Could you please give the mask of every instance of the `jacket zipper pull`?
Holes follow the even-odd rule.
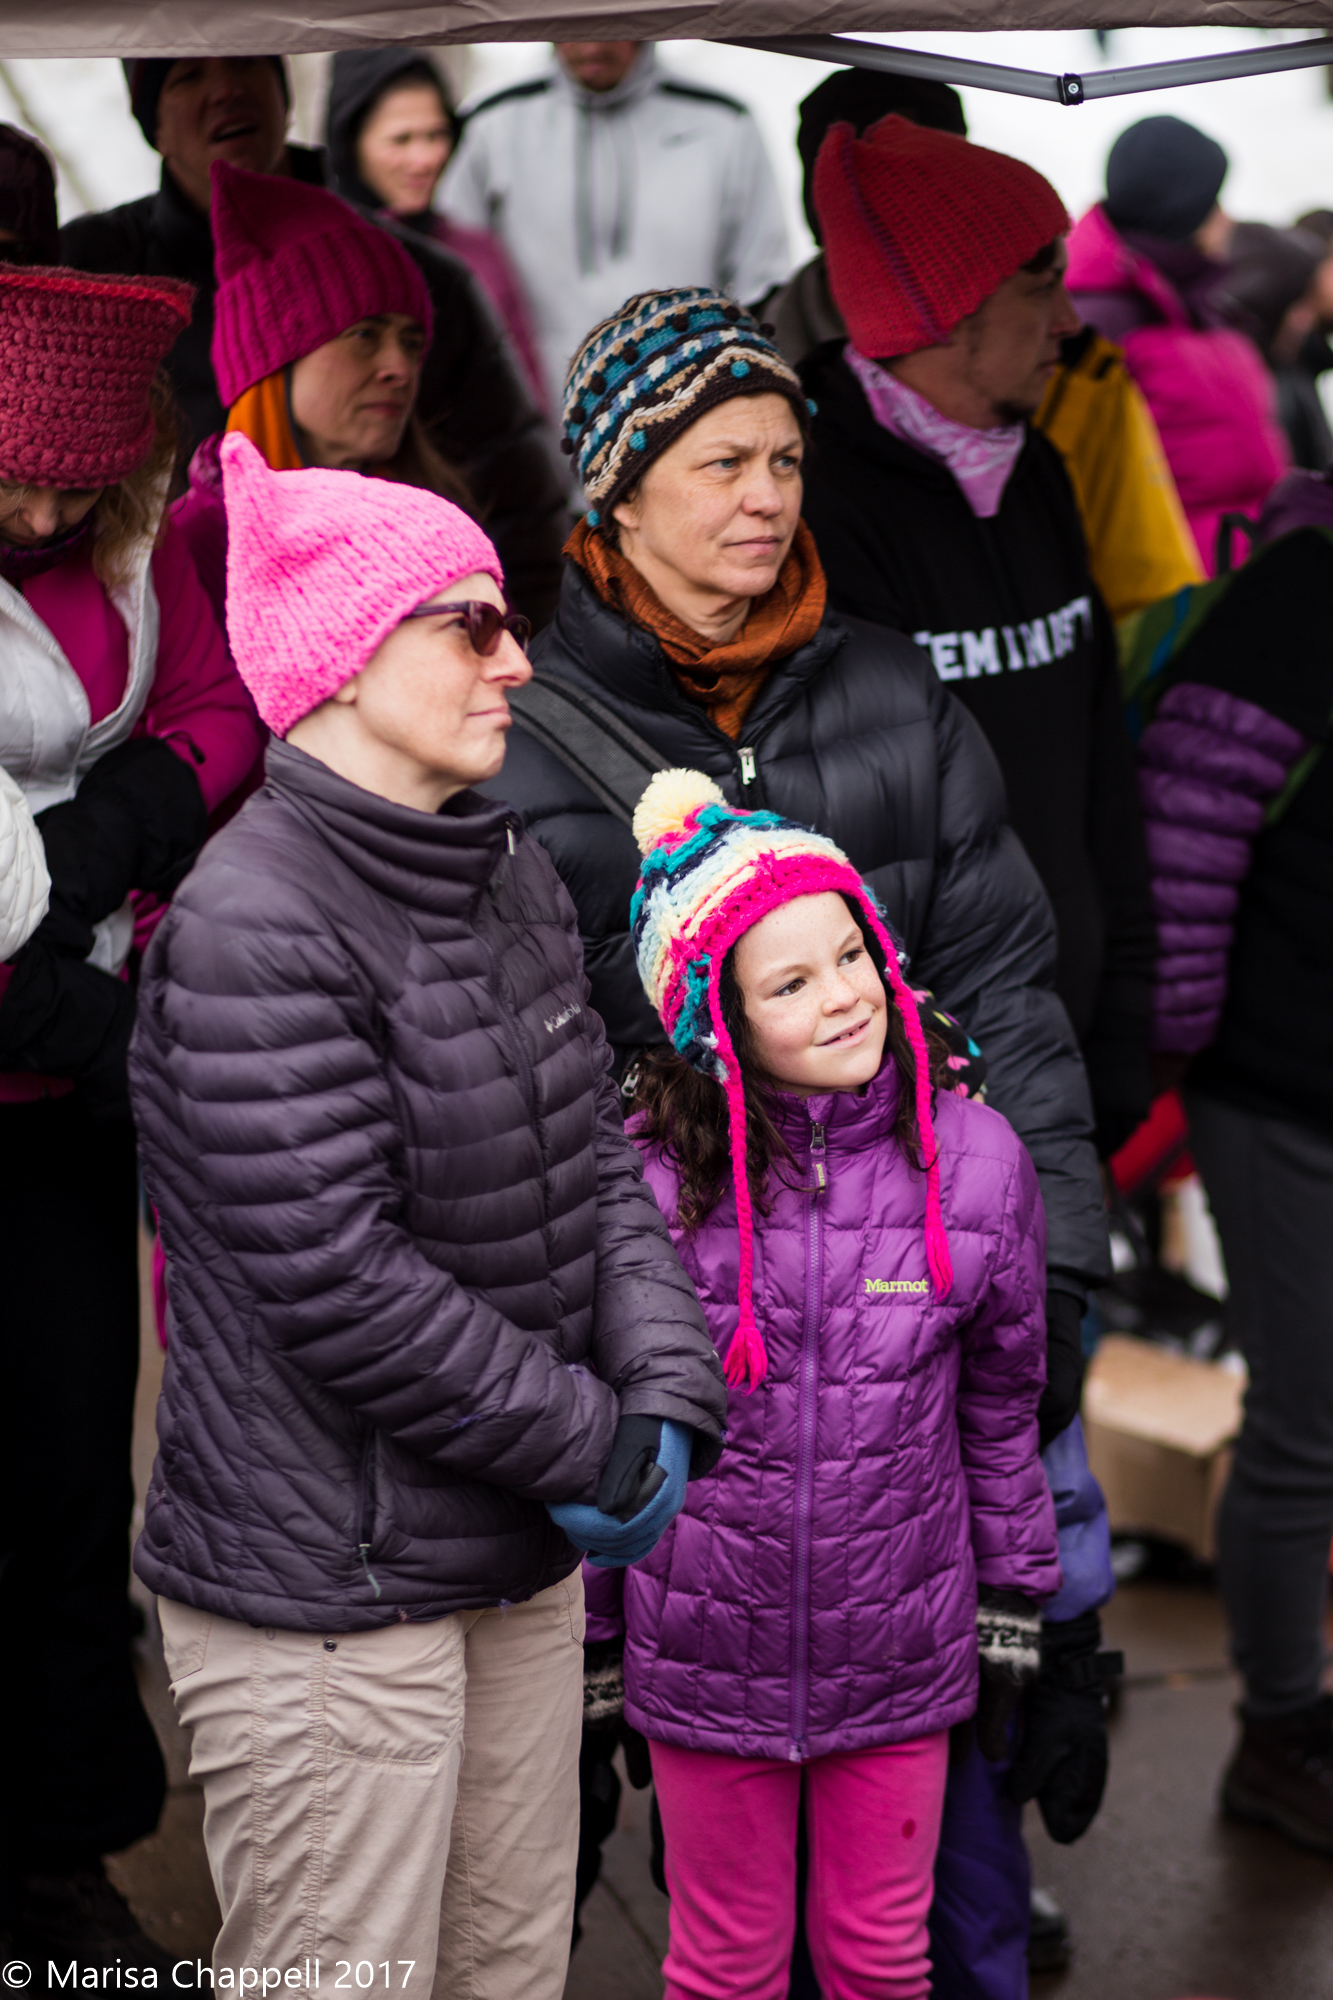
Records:
[[[382,1594],[380,1585],[370,1569],[368,1559],[369,1550],[371,1545],[367,1542],[362,1542],[358,1546],[362,1567],[376,1599],[380,1598]]]
[[[826,1189],[828,1185],[825,1162],[825,1128],[821,1123],[812,1126],[811,1159],[815,1179],[813,1191],[817,1193]]]
[[[508,850],[509,855],[512,856],[516,853],[516,842],[514,828],[511,822],[506,824],[506,830]]]
[[[756,781],[756,755],[753,747],[739,747],[738,752],[741,784],[748,787]]]

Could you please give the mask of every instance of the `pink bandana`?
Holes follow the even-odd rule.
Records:
[[[844,357],[862,386],[879,425],[949,468],[975,515],[986,520],[998,514],[1007,482],[1026,439],[1026,426],[1022,421],[982,431],[943,416],[926,399],[848,342]]]

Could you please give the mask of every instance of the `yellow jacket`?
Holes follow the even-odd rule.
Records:
[[[1061,368],[1050,385],[1034,420],[1060,452],[1071,478],[1087,538],[1092,575],[1116,623],[1205,576],[1151,413],[1128,372],[1120,348],[1093,334],[1076,361]]]

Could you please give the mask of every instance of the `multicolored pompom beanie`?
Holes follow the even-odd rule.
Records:
[[[926,1169],[926,1256],[937,1294],[944,1297],[952,1285],[951,1257],[942,1219],[929,1064],[919,1012],[878,902],[833,841],[770,811],[746,811],[730,806],[717,785],[702,772],[674,769],[654,776],[634,813],[633,831],[644,858],[631,907],[631,930],[639,975],[674,1048],[694,1069],[717,1080],[726,1092],[740,1244],[739,1323],[725,1360],[726,1380],[754,1390],[767,1373],[767,1355],[753,1312],[753,1215],[747,1169],[747,1125],[743,1079],[722,1011],[719,983],[727,953],[765,914],[797,897],[834,891],[856,904],[883,952],[888,982],[903,1021],[914,1062],[917,1123]]]
[[[615,503],[658,455],[709,408],[738,396],[777,393],[789,399],[805,434],[810,409],[796,375],[753,317],[725,295],[698,286],[637,295],[591,331],[570,365],[565,387],[561,448],[572,459],[589,504],[588,525],[602,527]]]

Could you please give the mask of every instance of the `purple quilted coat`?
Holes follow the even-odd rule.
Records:
[[[782,1125],[797,1165],[756,1230],[755,1306],[769,1354],[769,1374],[757,1393],[729,1392],[727,1445],[716,1476],[691,1486],[684,1510],[651,1557],[627,1573],[592,1572],[590,1637],[610,1634],[622,1575],[627,1717],[650,1738],[729,1754],[790,1760],[921,1737],[972,1714],[977,1694],[976,1602],[978,1581],[1047,1600],[1061,1585],[1052,1501],[1038,1456],[1036,1406],[1044,1380],[1044,1218],[1034,1168],[1008,1123],[983,1105],[942,1094],[937,1107],[944,1217],[956,1275],[950,1296],[939,1302],[926,1275],[923,1176],[910,1169],[891,1135],[899,1082],[890,1063],[867,1094],[780,1100]],[[738,1243],[734,1202],[728,1195],[694,1238],[672,1231],[720,1353],[736,1326]],[[677,1182],[669,1162],[649,1151],[645,1170],[665,1214],[675,1215]]]
[[[1195,1054],[1213,1042],[1227,989],[1228,965],[1240,884],[1250,869],[1253,841],[1263,826],[1267,804],[1280,792],[1293,765],[1308,747],[1306,739],[1278,717],[1228,691],[1183,681],[1166,693],[1140,741],[1140,783],[1160,951],[1153,1000],[1152,1045],[1158,1051]]]

